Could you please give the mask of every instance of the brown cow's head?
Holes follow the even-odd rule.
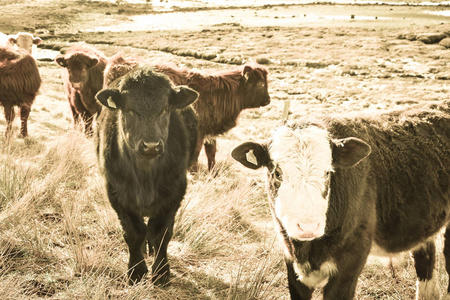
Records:
[[[242,108],[255,108],[268,105],[270,102],[270,97],[268,91],[268,82],[267,77],[268,73],[267,69],[260,65],[255,63],[245,64],[242,70],[242,76],[244,77],[245,83],[244,88],[245,100],[243,104],[245,106]]]
[[[140,167],[147,167],[155,158],[163,153],[167,142],[169,130],[170,116],[174,110],[183,108],[194,102],[198,98],[198,93],[188,87],[180,86],[175,87],[165,75],[159,73],[153,72],[151,68],[143,67],[132,71],[128,73],[123,77],[113,82],[109,89],[101,90],[96,96],[97,100],[109,109],[118,112],[118,126],[121,138],[127,147],[135,153]]]
[[[79,52],[75,52],[64,55],[60,55],[55,58],[56,63],[62,67],[67,68],[69,76],[69,80],[73,88],[80,90],[85,86],[89,79],[89,70],[95,67],[99,62],[99,58],[91,56],[85,53]]]
[[[248,168],[255,169],[265,166],[268,170],[268,192],[272,201],[274,214],[290,238],[302,241],[306,241],[319,238],[325,234],[327,209],[330,196],[330,179],[336,167],[350,167],[357,164],[370,154],[371,149],[369,145],[357,138],[348,138],[334,141],[330,139],[328,131],[315,126],[310,126],[299,128],[293,128],[284,126],[277,129],[270,143],[264,144],[249,142],[243,144],[234,149],[232,153],[232,157]]]

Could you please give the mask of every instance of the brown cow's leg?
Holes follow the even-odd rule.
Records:
[[[11,105],[4,105],[4,109],[7,126],[6,128],[5,135],[7,138],[10,137],[12,129],[12,123],[15,117],[14,107]]]
[[[437,283],[437,277],[434,271],[436,251],[434,240],[428,240],[422,247],[418,249],[413,251],[413,256],[415,263],[415,267],[418,279],[417,289],[416,294],[416,299],[440,299]]]
[[[194,154],[192,159],[192,163],[190,168],[190,172],[194,173],[198,172],[198,158],[200,153],[203,146],[204,134],[200,133],[198,135],[197,143]]]
[[[446,229],[444,237],[445,237],[444,247],[443,254],[444,252],[445,261],[445,265],[447,273],[449,276],[449,280],[447,290],[447,294],[444,298],[444,300],[450,300],[450,224]]]
[[[210,139],[210,140],[204,143],[205,151],[207,157],[208,163],[208,170],[210,171],[214,168],[215,164],[215,157],[217,150],[217,148],[216,143],[217,145],[216,139]]]
[[[93,119],[92,115],[91,115],[87,112],[83,114],[83,119],[85,127],[85,135],[88,137],[92,137],[93,133],[93,126],[92,128]]]
[[[70,105],[71,110],[73,117],[74,125],[75,130],[80,122],[80,116],[73,105]]]
[[[22,105],[20,108],[21,129],[21,135],[22,137],[26,137],[28,135],[27,126],[27,122],[29,115],[30,111],[30,107],[26,105]]]

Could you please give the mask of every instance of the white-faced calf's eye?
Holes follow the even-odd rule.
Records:
[[[277,167],[274,172],[274,175],[277,180],[282,181],[282,170],[278,167]]]

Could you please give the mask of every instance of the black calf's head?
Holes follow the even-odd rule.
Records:
[[[141,162],[146,162],[151,161],[164,152],[168,138],[169,130],[170,117],[173,110],[186,107],[197,99],[198,93],[191,89],[182,86],[174,87],[166,76],[155,72],[148,68],[140,68],[131,71],[111,84],[110,88],[102,90],[96,95],[97,100],[109,109],[118,111],[118,126],[121,137],[129,148],[132,149]]]
[[[266,144],[259,144],[251,142],[244,143],[233,150],[232,157],[248,168],[255,169],[265,166],[268,170],[269,191],[268,192],[273,203],[273,209],[276,217],[291,238],[305,241],[319,238],[325,234],[326,220],[330,191],[330,178],[336,167],[352,167],[368,156],[371,150],[368,144],[356,138],[349,138],[332,141],[327,131],[315,126],[311,126],[300,128],[293,128],[284,126],[277,129],[271,141]]]

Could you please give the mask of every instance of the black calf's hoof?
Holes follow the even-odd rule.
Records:
[[[152,275],[152,281],[154,285],[163,286],[169,285],[170,273],[170,271],[168,270],[163,273],[162,272],[155,274]]]
[[[131,285],[133,285],[141,281],[145,276],[148,272],[147,266],[144,264],[139,264],[139,265],[132,269],[128,271],[128,283]]]

